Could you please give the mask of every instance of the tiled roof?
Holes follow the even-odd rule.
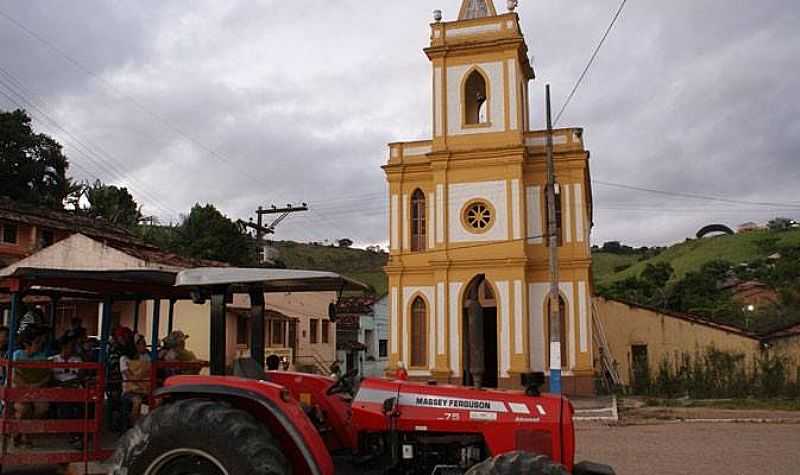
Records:
[[[357,315],[369,314],[373,312],[373,308],[372,307],[376,300],[373,296],[345,296],[338,301],[336,307],[337,314],[341,315],[346,314],[359,314]]]
[[[4,197],[0,197],[0,220],[10,222],[25,224],[63,231],[73,234],[82,234],[94,240],[99,241],[122,252],[145,261],[175,267],[185,268],[198,267],[217,267],[228,266],[224,263],[201,259],[187,258],[165,251],[139,238],[126,229],[112,224],[100,219],[95,219],[75,214],[65,210],[55,210],[16,202]],[[0,269],[14,262],[0,262]]]
[[[138,240],[135,236],[126,229],[116,226],[101,219],[95,219],[75,214],[65,210],[57,210],[35,206],[11,200],[5,197],[0,197],[0,220],[37,226],[74,233],[81,233],[94,239],[128,240]]]

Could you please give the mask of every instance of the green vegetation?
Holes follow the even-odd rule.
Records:
[[[276,257],[280,264],[288,268],[332,271],[337,272],[371,286],[376,295],[382,295],[386,293],[387,285],[387,278],[382,269],[388,258],[388,254],[373,248],[366,250],[348,247],[335,247],[318,244],[309,244],[290,241],[276,241],[270,244],[280,254]]]
[[[655,375],[651,375],[647,368],[636,369],[637,380],[631,388],[635,394],[666,398],[685,397],[696,399],[721,398],[758,398],[762,399],[789,398],[797,399],[800,395],[800,370],[796,361],[766,354],[749,362],[742,353],[720,351],[712,347],[693,355],[686,353],[662,360]]]
[[[779,247],[800,247],[800,228],[783,232],[757,231],[733,235],[725,235],[697,240],[693,239],[668,247],[656,256],[639,261],[622,271],[616,273],[608,265],[594,266],[594,275],[596,284],[605,285],[639,275],[648,264],[669,263],[675,271],[674,279],[679,279],[689,272],[698,270],[706,263],[717,260],[722,260],[737,264],[766,258]],[[593,259],[596,263],[599,257],[601,264],[613,258],[622,263],[627,263],[621,257],[630,258],[630,255],[609,257],[607,252],[593,252]]]
[[[646,406],[663,407],[702,408],[739,410],[791,411],[800,411],[800,399],[791,398],[787,399],[772,398],[768,399],[754,398],[705,399],[696,400],[686,399],[666,399],[650,397],[645,400]]]
[[[614,243],[609,252],[607,244],[592,257],[603,264],[594,268],[596,288],[599,295],[651,307],[696,315],[715,322],[734,326],[761,334],[765,334],[800,322],[800,230],[779,226],[772,226],[771,230],[688,241],[663,250],[646,259],[644,252]],[[757,281],[774,290],[777,300],[774,304],[761,304],[755,309],[746,310],[744,304],[733,294],[736,283]],[[626,260],[636,259],[637,254],[641,259],[623,270]],[[615,265],[616,272],[608,270]]]
[[[66,201],[75,205],[80,197],[81,187],[65,174],[69,167],[69,161],[63,153],[61,145],[48,135],[34,132],[30,117],[25,111],[18,109],[12,112],[0,111],[0,182],[2,186],[0,194],[16,201],[62,210]]]

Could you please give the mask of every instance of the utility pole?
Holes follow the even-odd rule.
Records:
[[[259,206],[255,212],[258,220],[255,224],[251,221],[249,222],[239,221],[243,226],[254,229],[256,234],[256,241],[259,252],[263,247],[263,239],[265,234],[274,234],[277,225],[285,219],[291,214],[297,212],[306,211],[309,209],[307,203],[303,203],[299,206],[288,204],[282,208],[272,205],[268,208]],[[265,227],[264,223],[264,215],[275,215],[280,215]]]
[[[560,234],[556,217],[555,169],[554,165],[550,89],[549,83],[546,87],[546,122],[547,126],[546,143],[547,200],[548,226],[548,261],[550,285],[549,296],[549,330],[550,374],[549,389],[551,393],[561,393],[561,356],[560,327],[561,323],[558,266],[558,238]]]

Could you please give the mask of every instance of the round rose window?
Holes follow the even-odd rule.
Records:
[[[471,231],[480,233],[489,229],[492,224],[493,215],[491,207],[486,203],[481,201],[477,201],[469,204],[465,209],[463,217],[464,223]]]

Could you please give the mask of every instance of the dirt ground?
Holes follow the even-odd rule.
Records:
[[[609,426],[597,423],[579,423],[576,430],[577,460],[591,460],[612,465],[618,475],[636,475],[647,474],[670,475],[703,474],[746,475],[800,475],[800,424],[668,422],[653,422],[628,425]]]
[[[800,423],[729,423],[677,422],[636,419],[627,419],[626,423],[610,425],[601,423],[579,422],[576,426],[577,460],[590,460],[612,465],[618,475],[687,475],[692,474],[757,475],[800,475]],[[60,473],[53,467],[7,467],[3,474],[16,475],[56,475]],[[703,417],[711,415],[706,411]],[[745,416],[757,416],[751,413]]]

